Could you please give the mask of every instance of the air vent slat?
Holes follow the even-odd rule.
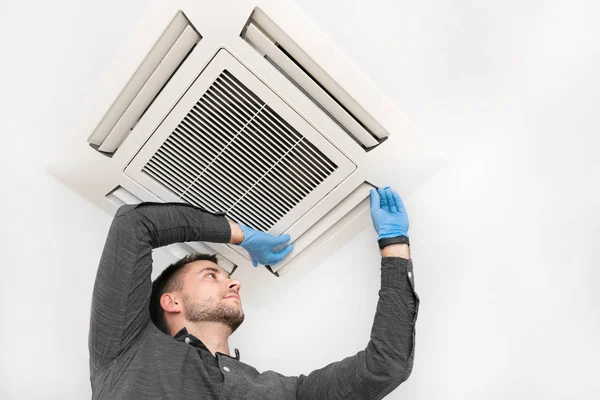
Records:
[[[237,199],[243,198],[250,188],[250,186],[244,187],[240,187],[235,178],[230,178],[225,170],[221,170],[220,166],[213,164],[213,168],[206,172],[210,172],[211,175],[216,175],[225,183],[224,187],[228,187],[235,190],[236,194],[232,196],[232,204],[235,204]],[[260,207],[256,208],[253,202],[246,202],[241,206],[249,209],[247,210],[255,215],[256,219],[261,220],[261,212]],[[235,172],[229,176],[237,178]]]
[[[184,194],[182,194],[181,198],[193,204],[206,204],[206,205],[210,204],[210,207],[207,206],[206,208],[214,210],[222,210],[222,206],[214,203],[210,200],[210,196],[208,196],[202,192],[199,188],[192,184],[187,190]]]
[[[231,204],[231,200],[224,196],[222,191],[217,182],[215,182],[211,179],[207,179],[205,175],[202,175],[194,184],[190,189],[194,189],[196,193],[202,192],[203,196],[210,199],[214,202],[219,205],[219,209],[223,211],[228,210]]]
[[[236,93],[234,93],[230,86],[225,82],[221,81],[219,82],[215,82],[214,89],[218,94],[224,98],[230,98],[231,104],[235,106],[235,112],[244,120],[248,120],[260,110],[260,108],[254,108],[242,98],[237,97]]]
[[[224,130],[234,132],[236,136],[244,129],[245,123],[236,119],[230,112],[229,108],[227,112],[223,109],[223,105],[217,102],[217,100],[210,97],[210,93],[206,93],[204,97],[205,102],[204,105],[210,116],[214,122],[220,126],[222,126]]]
[[[183,122],[176,128],[176,132],[181,131],[187,140],[201,147],[199,148],[206,151],[208,151],[207,158],[214,159],[218,154],[223,146],[225,146],[224,140],[212,132],[197,125],[196,126],[190,117],[189,121]],[[203,136],[197,135],[197,132],[203,132],[210,133],[214,141],[218,141],[218,146],[214,147],[214,144],[207,145],[207,143],[215,143],[202,140]],[[205,148],[201,146],[209,146]]]
[[[293,182],[296,188],[300,191],[301,195],[300,197],[304,197],[310,190],[310,185],[301,175],[299,170],[292,164],[289,152],[282,160],[278,165],[271,173],[275,174],[279,176],[293,175],[297,177]]]
[[[258,103],[248,99],[239,92],[233,84],[225,80],[217,80],[217,84],[226,92],[229,97],[237,99],[239,103],[248,115],[254,115],[260,110],[263,105],[262,102]]]
[[[196,165],[199,172],[203,170],[210,162],[209,155],[205,154],[206,148],[202,149],[196,141],[190,138],[187,138],[185,133],[180,130],[176,130],[170,138],[172,139],[170,144],[185,152],[188,157],[188,163]],[[191,161],[195,159],[195,163]]]
[[[206,135],[213,137],[220,142],[220,147],[225,146],[235,137],[236,131],[230,128],[226,125],[215,123],[211,118],[209,114],[203,111],[199,112],[192,110],[189,120],[190,124],[198,129],[199,129],[212,134]]]
[[[281,189],[286,189],[285,193],[293,199],[295,204],[299,199],[303,197],[301,191],[294,182],[294,180],[289,178],[284,175],[273,173],[266,175],[278,184]]]
[[[303,141],[301,148],[307,153],[311,155],[313,158],[316,157],[320,160],[321,164],[325,166],[326,169],[329,169],[329,171],[334,171],[338,166],[331,160],[325,157],[313,144],[308,141]]]
[[[234,203],[236,199],[243,195],[245,191],[241,189],[222,173],[218,169],[214,163],[209,168],[204,171],[203,175],[203,179],[213,182],[220,188],[222,197],[227,198],[227,203],[229,208]]]
[[[248,181],[244,180],[244,184],[241,188],[237,182],[236,184],[235,179],[226,178],[229,175],[233,177],[239,178],[239,171],[233,171],[227,166],[223,165],[217,167],[224,169],[221,172],[222,176],[232,185],[236,186],[240,192],[239,196],[236,198],[242,198],[246,196],[246,195],[252,187],[252,184],[248,184]],[[260,220],[262,215],[267,219],[269,218],[271,213],[267,211],[266,213],[261,206],[259,201],[258,204],[254,199],[246,198],[246,202],[248,207],[256,216]],[[278,218],[273,218],[275,219],[269,223],[275,223]]]
[[[206,196],[201,196],[195,191],[190,190],[181,196],[181,199],[186,201],[192,204],[201,205],[201,207],[205,208],[213,212],[218,211],[223,211],[223,206],[216,204],[212,201],[210,197]]]
[[[292,195],[284,188],[269,176],[267,176],[256,185],[253,190],[252,194],[259,193],[263,191],[268,191],[272,188],[277,188],[280,190],[276,193],[271,192],[274,197],[279,203],[281,208],[287,212],[293,208],[298,202],[297,198]]]
[[[319,180],[315,178],[315,175],[310,172],[310,167],[304,164],[298,156],[297,145],[286,157],[289,162],[290,166],[295,169],[300,177],[306,184],[312,188],[318,184]]]
[[[309,165],[299,156],[297,148],[293,150],[295,151],[290,152],[289,157],[292,161],[292,164],[299,168],[301,170],[301,174],[309,181],[311,186],[317,185],[319,181],[322,176]]]
[[[204,154],[205,158],[211,160],[218,154],[218,150],[213,149],[204,147],[204,143],[200,140],[200,136],[196,135],[196,131],[205,131],[202,129],[195,129],[191,121],[182,122],[174,131],[174,135],[179,138],[182,143],[192,146],[195,152],[199,152]]]
[[[257,108],[261,108],[265,104],[261,99],[256,96],[232,75],[226,69],[221,76],[223,80],[231,84],[231,85],[239,94],[239,96],[246,99],[251,103],[256,104]]]
[[[233,153],[230,151],[226,151],[221,154],[218,160],[214,163],[212,167],[220,171],[224,176],[235,177],[235,179],[231,179],[233,184],[237,187],[244,193],[253,185],[255,178],[247,175],[244,168],[240,168],[242,163],[232,157]]]
[[[231,141],[226,143],[217,135],[204,135],[199,138],[203,144],[213,149],[214,153],[213,159],[211,162],[218,157],[220,153],[222,153],[223,149],[227,148],[227,147]]]
[[[285,210],[285,212],[293,207],[294,202],[293,198],[288,195],[286,191],[283,190],[273,183],[269,176],[266,176],[261,179],[251,191],[249,195],[259,198],[266,204],[270,204],[275,207],[277,207],[281,210]],[[264,185],[264,189],[258,191],[257,186]]]
[[[258,144],[262,155],[266,158],[268,157],[273,164],[285,154],[286,150],[273,145],[272,141],[265,135],[261,132],[251,129],[247,132],[251,139],[253,143]]]
[[[268,119],[269,123],[268,125],[274,130],[281,131],[284,137],[290,137],[294,143],[300,140],[302,136],[292,128],[275,113],[271,108],[267,106],[263,115]]]
[[[240,149],[250,156],[257,164],[258,170],[261,175],[273,164],[276,160],[271,154],[265,153],[261,147],[261,143],[256,141],[255,137],[249,137],[245,135],[237,138],[236,144],[240,146]]]
[[[179,196],[184,192],[186,185],[175,179],[165,176],[164,170],[160,166],[156,167],[153,165],[147,165],[147,168],[144,169],[146,173],[162,183],[178,196]]]
[[[276,138],[281,144],[287,148],[292,146],[299,141],[298,139],[289,135],[287,131],[281,129],[275,125],[273,121],[268,114],[268,110],[264,110],[266,111],[257,116],[257,120],[256,124],[260,129],[264,129],[266,133],[271,135]]]
[[[211,161],[219,154],[221,150],[230,141],[227,141],[214,131],[207,129],[198,125],[195,125],[191,117],[188,126],[183,121],[176,130],[177,131],[181,130],[185,136],[187,140],[194,144],[196,149],[208,151],[207,156]],[[214,141],[208,141],[204,139],[204,136],[211,136]],[[204,134],[202,135],[197,135],[198,131]]]
[[[329,171],[325,171],[322,169],[315,168],[314,163],[311,163],[302,153],[302,142],[293,150],[292,156],[297,162],[296,164],[305,170],[306,174],[314,180],[319,181],[327,176]]]
[[[174,133],[166,143],[165,141],[164,151],[170,153],[173,159],[179,157],[182,162],[192,174],[197,176],[202,171],[208,160],[200,153],[193,151],[191,145],[187,146],[182,146]],[[189,160],[196,159],[200,162],[193,163]]]
[[[280,203],[280,208],[287,211],[293,208],[296,203],[296,201],[287,191],[275,184],[271,177],[267,176],[260,181],[253,189],[253,193],[259,193],[262,191],[269,192],[274,200],[274,202]],[[262,186],[263,187],[260,191],[258,188]],[[280,189],[277,192],[275,188]]]
[[[239,120],[236,116],[232,114],[228,114],[221,110],[222,105],[215,102],[210,99],[207,100],[206,105],[209,110],[214,121],[220,125],[224,130],[232,133],[234,138],[244,130],[245,126],[244,121]]]
[[[272,225],[275,221],[268,221],[268,219],[263,216],[260,216],[257,212],[246,206],[247,202],[240,202],[235,204],[231,209],[241,212],[246,215],[250,217],[262,226],[267,227]]]
[[[203,204],[203,201],[206,200],[210,201],[214,206],[216,210],[220,211],[224,211],[228,208],[227,203],[227,199],[223,197],[215,196],[213,192],[209,190],[206,183],[200,177],[199,180],[189,187],[185,194],[189,196],[193,196],[200,200],[200,204]]]
[[[300,143],[300,146],[298,146],[299,151],[307,158],[313,161],[313,163],[318,165],[321,169],[330,172],[337,168],[334,164],[333,168],[329,163],[325,162],[319,154],[319,152],[315,151],[314,147],[310,148],[304,143]]]
[[[289,148],[295,144],[295,142],[289,141],[289,139],[277,134],[276,132],[272,131],[269,127],[262,124],[261,123],[259,118],[255,118],[255,120],[250,124],[249,129],[254,132],[260,132],[270,145],[276,148],[280,155],[285,153]]]
[[[236,146],[232,146],[227,150],[230,150],[223,155],[230,160],[232,166],[237,166],[235,173],[236,172],[248,180],[251,185],[259,179],[262,174],[260,173],[259,168],[253,166],[255,161],[251,160],[247,153],[243,152],[240,146],[236,142]]]
[[[278,164],[271,172],[271,175],[278,177],[282,180],[289,183],[290,185],[296,192],[300,198],[303,198],[308,192],[304,186],[305,183],[303,178],[299,175],[297,170],[290,164],[289,159],[289,153],[287,153]],[[292,175],[296,179],[289,179]]]
[[[329,177],[337,167],[316,147],[307,145],[308,141],[249,89],[228,71],[223,71],[191,109],[143,168],[146,173],[181,199],[212,211],[223,211],[231,218],[254,228],[267,231],[287,215],[307,196]]]
[[[214,132],[218,132],[218,134],[225,142],[229,142],[234,138],[237,133],[237,129],[229,127],[218,122],[214,121],[214,117],[210,114],[210,110],[206,108],[205,103],[201,105],[205,108],[201,109],[197,107],[191,110],[192,115],[190,119],[195,122],[197,127],[201,127]]]
[[[255,9],[241,34],[242,38],[250,44],[292,84],[296,87],[334,122],[354,140],[366,150],[378,145],[382,139],[388,136],[388,132],[325,71],[272,21],[259,9]]]
[[[252,118],[257,112],[249,112],[242,108],[237,100],[230,97],[217,86],[216,86],[211,89],[210,93],[207,93],[210,97],[218,106],[222,108],[224,112],[231,114],[231,118],[235,119],[236,123],[240,129],[248,120]]]
[[[248,226],[251,228],[259,230],[266,230],[265,228],[260,226],[261,225],[253,221],[237,211],[238,210],[230,210],[228,214],[231,216],[234,221],[238,221],[239,222],[244,221],[243,224]]]
[[[172,180],[177,181],[180,186],[185,190],[186,187],[190,185],[194,178],[182,172],[179,166],[173,165],[163,158],[163,154],[157,153],[153,161],[153,166],[155,167],[155,171],[160,172],[164,175],[164,178]]]

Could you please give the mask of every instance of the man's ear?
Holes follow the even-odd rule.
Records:
[[[165,312],[174,313],[178,313],[182,311],[182,302],[179,296],[174,293],[166,293],[161,296],[160,300],[160,304],[162,308]]]

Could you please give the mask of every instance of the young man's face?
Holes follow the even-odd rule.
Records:
[[[184,270],[182,295],[184,316],[188,321],[195,322],[205,321],[210,322],[220,322],[226,324],[232,329],[232,333],[240,326],[244,319],[240,295],[241,284],[239,280],[230,278],[228,273],[213,262],[206,260],[202,260],[189,263]]]

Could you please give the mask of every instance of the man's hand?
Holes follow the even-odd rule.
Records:
[[[240,245],[248,251],[251,256],[253,264],[256,268],[259,264],[270,265],[274,265],[278,263],[288,255],[293,249],[293,244],[289,244],[278,251],[274,251],[275,248],[285,245],[291,238],[289,234],[274,236],[268,233],[256,230],[239,223],[239,225],[243,233],[243,240]]]
[[[403,203],[399,195],[389,187],[370,190],[371,208],[371,214],[374,227],[378,235],[378,239],[395,237],[403,235],[408,237],[408,230],[409,226],[408,217]]]
[[[400,196],[389,187],[382,188],[371,189],[370,193],[372,222],[378,235],[377,241],[384,238],[390,238],[400,236],[408,236],[408,229],[409,227],[408,216]],[[395,248],[401,246],[394,244]],[[393,245],[385,247],[385,250]]]

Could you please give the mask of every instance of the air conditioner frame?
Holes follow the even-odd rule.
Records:
[[[296,249],[288,261],[273,270],[279,276],[301,261],[300,253],[314,251],[324,243],[317,238],[335,239],[338,230],[357,232],[363,228],[368,217],[368,192],[371,187],[390,185],[405,197],[443,165],[444,159],[438,148],[336,47],[328,40],[292,2],[277,0],[225,0],[216,5],[200,0],[154,0],[96,89],[90,92],[80,115],[47,167],[51,173],[98,206],[113,214],[119,201],[109,201],[106,196],[120,188],[141,201],[167,201],[149,190],[124,172],[159,127],[170,111],[185,94],[219,51],[228,51],[325,139],[357,167],[353,172],[315,204],[313,208],[286,231],[292,234]],[[318,65],[390,135],[368,152],[354,140],[253,47],[240,36],[252,13],[258,8],[271,19],[312,61]],[[91,135],[144,62],[175,17],[182,14],[186,17],[201,37],[170,79],[114,153],[107,155],[88,143]],[[229,265],[251,265],[247,256],[224,245],[210,244],[190,245],[196,252],[209,247],[226,258]],[[299,237],[294,238],[294,227],[305,224]]]

